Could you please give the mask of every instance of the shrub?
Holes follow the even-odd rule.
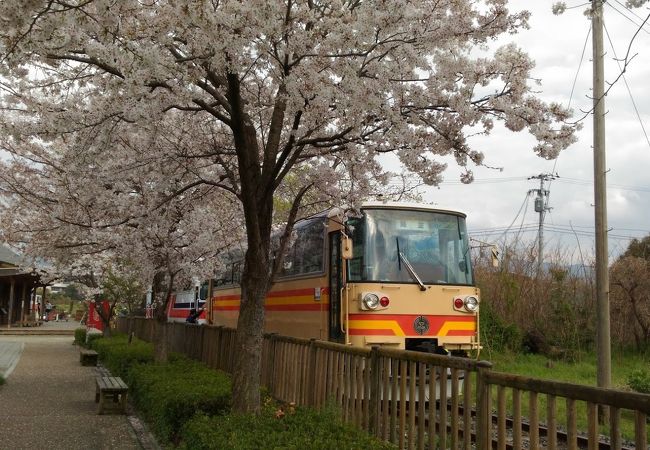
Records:
[[[516,352],[521,350],[523,337],[521,332],[517,326],[513,323],[507,323],[497,315],[489,302],[481,302],[480,332],[482,344],[489,350],[497,352],[510,351]]]
[[[199,414],[186,424],[182,431],[180,447],[188,450],[231,449],[238,450],[259,448],[270,449],[318,450],[353,449],[363,450],[368,449],[395,449],[393,445],[372,437],[363,431],[343,422],[336,410],[330,407],[319,411],[307,408],[299,408],[292,412],[278,414],[275,409],[267,408],[259,416],[249,415],[231,415],[211,417]]]
[[[1,374],[0,377],[0,386],[4,384],[5,382],[5,380],[3,376]]]
[[[153,361],[153,345],[137,339],[133,339],[131,344],[128,343],[128,337],[125,335],[117,335],[110,338],[96,339],[92,341],[92,348],[97,351],[102,362],[111,372],[115,376],[119,376],[128,379],[128,371],[133,365],[138,364],[149,363]]]
[[[650,394],[650,372],[642,369],[638,369],[631,372],[629,376],[627,381],[630,388],[635,391],[642,393]]]
[[[76,328],[74,332],[74,344],[82,346],[86,346],[86,337],[87,333],[86,328]]]
[[[94,348],[93,346],[93,342],[95,341],[103,338],[103,335],[99,333],[87,333],[86,338],[86,346],[89,348]]]
[[[163,441],[177,442],[180,430],[195,414],[200,413],[209,415],[222,414],[229,410],[231,397],[231,385],[229,377],[223,372],[216,371],[196,362],[183,357],[173,356],[168,364],[133,365],[130,370],[128,378],[134,403],[158,437]]]

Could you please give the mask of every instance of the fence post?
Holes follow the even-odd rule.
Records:
[[[377,345],[371,347],[369,370],[370,370],[370,396],[368,405],[369,407],[369,433],[375,435],[379,435],[379,416],[380,394],[380,373],[379,348]]]
[[[269,357],[267,368],[268,366],[268,374],[267,387],[271,396],[276,396],[276,369],[275,365],[277,356],[276,354],[277,340],[278,333],[269,333],[269,350],[268,359]]]
[[[198,360],[202,362],[207,365],[208,361],[207,352],[205,347],[205,343],[206,341],[205,337],[207,326],[205,325],[200,327],[200,342]]]
[[[155,329],[157,322],[158,321],[154,319],[149,321],[148,326],[149,339],[148,342],[153,343],[155,340]]]
[[[491,363],[484,361],[479,361],[477,367],[477,388],[476,392],[477,400],[476,433],[477,437],[476,446],[477,450],[487,450],[491,449],[491,443],[490,428],[491,420],[490,413],[491,409],[489,391],[490,387],[485,378],[485,374],[491,369]]]
[[[316,382],[316,355],[315,338],[311,338],[309,343],[309,347],[308,378],[307,394],[306,398],[309,406],[316,406],[316,394],[317,390],[315,386]]]
[[[223,361],[225,360],[225,355],[223,333],[223,326],[220,325],[216,327],[217,356],[216,360],[216,367],[221,370],[225,370],[225,365]]]

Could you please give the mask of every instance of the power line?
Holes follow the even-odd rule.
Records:
[[[643,20],[643,18],[637,14],[631,9],[626,5],[618,0],[616,0],[614,1],[622,7],[622,8],[626,10],[631,14],[637,18],[641,20]]]
[[[494,178],[478,179],[474,179],[471,184],[489,184],[502,183],[516,181],[525,181],[526,177],[520,176],[522,177],[502,177]],[[444,185],[468,185],[460,181],[444,181],[439,184]]]
[[[626,78],[623,73],[623,80],[632,103],[635,113],[640,124],[647,143],[650,149],[650,140],[647,133],[638,110],[637,106]],[[607,36],[610,46],[614,54],[615,60],[620,70],[622,71],[622,67],[618,58],[612,41],[606,26],[604,26],[605,32]]]
[[[505,235],[515,234],[518,236],[522,234],[537,232],[538,230],[537,225],[530,225],[532,226],[524,227],[519,229],[502,231],[500,230],[494,231],[487,231],[479,232],[472,230],[468,230],[468,234],[471,236],[494,236],[505,237]],[[582,237],[595,238],[595,232],[591,232],[579,230],[573,230],[564,227],[560,228],[547,225],[546,230],[552,234],[569,235],[576,235]],[[620,240],[631,241],[635,239],[639,239],[639,236],[635,236],[610,233],[606,236],[611,240]]]
[[[526,202],[525,205],[524,211],[522,215],[521,221],[518,233],[517,234],[515,239],[518,240],[521,231],[524,223],[524,221],[528,207],[528,202]]]
[[[587,46],[591,32],[591,24],[588,29],[586,37],[584,42],[580,60],[573,82],[567,107],[570,108],[577,81],[582,64],[586,51]],[[553,171],[555,173],[555,167]]]
[[[608,183],[608,188],[616,188],[622,190],[626,190],[644,192],[650,192],[650,187],[636,186],[624,185],[620,184]],[[585,180],[567,177],[564,177],[557,180],[557,182],[561,183],[577,185],[585,185],[585,186],[593,184],[593,180]]]
[[[575,90],[576,85],[577,81],[584,58],[586,51],[587,46],[591,32],[591,22],[587,31],[587,34],[583,46],[580,59],[573,82],[568,103],[566,108],[570,108]],[[552,173],[557,173],[557,166],[559,158],[559,155],[555,158],[553,166]],[[549,183],[549,192],[551,186],[553,179]],[[549,196],[548,200],[550,200],[550,191]]]
[[[521,182],[526,181],[527,177],[521,176],[515,177],[505,177],[499,178],[477,179],[470,184],[493,184],[513,182]],[[608,189],[609,187],[625,190],[644,192],[650,192],[650,187],[627,185],[612,183],[608,183]],[[579,185],[592,185],[594,180],[585,180],[568,177],[564,177],[554,180],[560,183]],[[444,181],[439,184],[442,185],[449,186],[456,185],[466,185],[465,183],[453,181]],[[393,184],[397,185],[400,183],[389,183],[389,186]]]
[[[527,192],[523,202],[517,214],[513,220],[504,233],[508,232],[515,222],[519,216],[524,208],[527,204],[528,198],[530,194],[531,193]],[[523,222],[523,217],[522,219],[522,224]]]
[[[496,227],[474,228],[471,229],[472,232],[493,232],[507,229],[512,227],[502,226],[494,226]],[[594,229],[594,225],[581,225],[557,223],[548,226],[562,227],[565,228],[571,228]],[[633,228],[613,227],[612,229],[618,230],[633,231],[650,234],[650,229],[640,228]],[[523,223],[523,227],[530,227],[532,228],[537,226],[537,223],[533,222]]]
[[[611,8],[627,20],[629,21],[646,33],[650,34],[650,31],[644,28],[644,24],[642,22],[641,26],[638,22],[631,18],[626,14],[622,12],[612,5],[611,2],[604,3]],[[636,14],[624,5],[617,1],[617,3],[623,7],[626,10],[635,16],[643,22],[645,20]]]

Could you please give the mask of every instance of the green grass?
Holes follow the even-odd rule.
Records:
[[[597,365],[596,356],[592,354],[581,356],[576,362],[552,361],[543,355],[521,354],[492,354],[493,371],[502,372],[543,379],[595,386],[597,382]],[[612,360],[612,388],[622,390],[631,390],[627,384],[630,375],[636,371],[643,370],[650,366],[650,355],[623,353],[613,353]],[[634,435],[634,415],[628,411],[622,411],[621,418],[621,428],[624,439],[632,439]],[[587,429],[587,407],[585,402],[577,402],[577,426],[579,431]],[[556,414],[559,426],[566,427],[566,402],[558,397],[556,401]],[[539,422],[546,422],[547,397],[539,394],[538,399]],[[522,415],[527,416],[529,411],[528,395],[522,394]],[[511,413],[512,403],[512,391],[508,389],[506,395],[507,408]],[[601,434],[609,434],[608,426],[602,426],[600,430]],[[496,409],[496,388],[492,395],[494,409]]]
[[[592,354],[583,356],[577,362],[553,361],[543,355],[523,354],[498,354],[491,359],[495,371],[511,373],[544,379],[596,386],[597,366],[596,356]],[[650,366],[650,355],[646,355],[615,353],[612,357],[612,388],[628,390],[627,381],[630,374],[636,370],[644,369]]]

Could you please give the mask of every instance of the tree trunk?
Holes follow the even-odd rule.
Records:
[[[102,333],[103,337],[108,338],[112,337],[112,331],[110,325],[110,318],[112,317],[116,301],[113,301],[109,306],[108,313],[104,309],[104,302],[95,300],[95,310],[99,316],[101,320],[103,327]]]
[[[240,76],[230,72],[227,76],[227,96],[231,106],[231,125],[238,162],[239,183],[241,188],[240,195],[246,225],[247,239],[247,247],[242,275],[240,312],[237,325],[235,366],[233,370],[233,411],[240,413],[258,413],[260,409],[260,377],[262,344],[264,328],[264,301],[271,282],[270,250],[271,227],[273,216],[273,194],[277,186],[276,160],[278,148],[277,142],[271,143],[262,151],[258,144],[255,127],[244,110],[244,103],[240,94]],[[282,127],[283,104],[281,101],[272,119],[276,127]],[[264,159],[259,158],[264,151]]]
[[[261,357],[265,315],[264,302],[271,282],[270,249],[273,202],[272,190],[265,190],[255,183],[260,181],[253,177],[246,182],[242,181],[242,201],[246,223],[248,247],[246,251],[241,284],[241,299],[236,338],[236,356],[233,374],[233,409],[240,413],[258,413],[260,409],[260,387]],[[244,174],[250,176],[250,172]]]
[[[104,326],[102,332],[103,337],[108,338],[110,338],[112,335],[112,331],[110,327],[110,325],[106,325],[104,322]]]
[[[168,361],[167,329],[167,322],[156,319],[155,326],[154,353],[154,361],[158,363],[164,363]]]
[[[152,293],[156,299],[156,304],[159,305],[156,309],[155,316],[156,323],[155,327],[154,352],[154,361],[158,363],[164,363],[168,361],[167,318],[167,312],[172,291],[173,291],[175,278],[176,274],[171,272],[166,273],[169,276],[166,291],[162,292],[156,288],[160,286],[165,273],[160,271],[154,278],[154,293]]]
[[[259,251],[249,249],[246,254],[246,260],[244,272],[242,278],[242,290],[241,303],[236,335],[236,353],[235,366],[233,372],[233,409],[240,413],[258,413],[260,409],[260,386],[261,358],[264,324],[264,302],[268,288],[270,275],[269,274],[268,245]]]

